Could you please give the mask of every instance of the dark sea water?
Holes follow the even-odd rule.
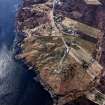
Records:
[[[30,71],[28,71],[26,67],[20,63],[13,60],[13,49],[14,40],[16,36],[15,28],[15,18],[17,11],[18,7],[21,3],[21,0],[0,0],[0,105],[48,105],[50,98],[49,94],[47,93],[39,83],[33,80],[33,76],[34,74]]]

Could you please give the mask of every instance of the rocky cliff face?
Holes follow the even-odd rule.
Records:
[[[101,73],[100,69],[97,75],[94,79],[90,77],[86,71],[83,70],[88,68],[87,62],[83,62],[81,65],[82,58],[77,64],[75,57],[70,55],[65,51],[67,50],[65,46],[71,46],[71,42],[75,41],[73,37],[71,36],[65,36],[65,34],[63,34],[64,37],[62,37],[62,34],[57,28],[57,27],[53,19],[53,18],[58,19],[57,15],[61,15],[61,21],[64,17],[69,18],[71,18],[75,20],[84,24],[86,24],[85,27],[88,25],[95,28],[102,30],[102,33],[98,34],[99,35],[96,40],[97,40],[95,43],[87,41],[80,37],[78,38],[79,42],[78,44],[81,46],[91,54],[93,58],[98,60],[103,67],[105,66],[104,61],[104,51],[105,47],[104,40],[104,14],[105,16],[104,4],[101,6],[95,7],[97,6],[88,6],[83,2],[80,0],[64,0],[66,1],[61,0],[64,5],[62,6],[58,5],[57,4],[55,8],[56,12],[52,11],[53,7],[53,0],[23,0],[23,5],[19,11],[18,15],[17,16],[17,30],[19,33],[22,32],[24,36],[23,40],[19,43],[18,44],[19,48],[21,48],[21,53],[17,54],[16,59],[20,59],[25,61],[24,62],[28,65],[29,65],[29,69],[36,69],[36,67],[39,74],[39,80],[44,87],[50,92],[55,102],[53,103],[60,105],[68,105],[77,104],[84,105],[82,104],[90,105],[94,105],[94,103],[93,103],[88,100],[83,98],[82,96],[84,96],[87,91],[92,89],[95,86],[93,85],[97,86],[97,82],[100,78]],[[101,84],[97,87],[99,88],[104,92],[105,90],[103,84],[104,86],[104,75],[101,80]],[[72,48],[79,52],[80,52],[79,46],[72,45]],[[77,100],[72,102],[72,100],[75,100],[76,98]],[[62,39],[62,38],[64,38],[64,43]],[[101,51],[98,49],[101,48]],[[58,22],[59,24],[59,20],[57,20]],[[68,32],[67,30],[66,28],[66,32]],[[85,34],[81,34],[82,36]],[[54,12],[54,17],[53,15]],[[80,25],[83,26],[85,25]]]

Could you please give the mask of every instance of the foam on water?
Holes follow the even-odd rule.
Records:
[[[6,76],[6,74],[10,71],[8,70],[7,69],[11,64],[12,66],[14,62],[12,60],[11,55],[12,57],[12,52],[10,50],[9,52],[7,48],[4,44],[2,48],[1,47],[0,56],[0,78],[2,78]]]

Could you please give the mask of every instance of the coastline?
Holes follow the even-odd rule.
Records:
[[[45,90],[47,90],[50,94],[53,100],[54,103],[55,101],[54,105],[56,105],[56,101],[58,101],[54,99],[58,99],[57,98],[55,94],[49,86],[47,86],[47,85],[43,80],[43,78],[42,80],[39,74],[39,69],[38,71],[36,67],[35,69],[35,65],[33,65],[29,62],[26,61],[24,57],[22,58],[20,57],[19,59],[19,56],[16,56],[21,53],[23,49],[22,48],[21,46],[25,37],[27,37],[27,35],[18,28],[20,27],[17,27],[17,32],[19,32],[21,33],[17,35],[19,35],[17,39],[18,42],[16,44],[16,48],[17,52],[16,50],[16,55],[15,59],[20,62],[21,62],[25,65],[27,66],[28,70],[31,70],[35,72],[36,76],[35,80],[38,80]],[[22,5],[21,9],[18,11],[21,11],[24,7],[25,5],[26,7],[27,9],[31,7],[31,3],[30,5],[27,4],[29,3],[24,3],[26,4]],[[28,5],[30,7],[27,8]]]
[[[26,39],[26,35],[23,31],[22,33],[22,30],[19,29],[18,26],[17,21],[16,23],[16,28],[17,26],[16,30],[17,34],[15,43],[15,47],[14,51],[15,51],[14,55],[14,59],[15,61],[20,63],[26,67],[26,69],[32,72],[33,72],[34,78],[34,80],[38,82],[39,84],[40,82],[40,84],[43,88],[44,90],[45,88],[45,92],[46,91],[50,94],[52,101],[53,101],[51,105],[56,105],[57,101],[57,97],[54,92],[41,78],[39,74],[39,70],[38,72],[37,68],[34,68],[36,67],[31,64],[32,63],[26,62],[27,61],[23,58],[18,58],[20,57],[16,56],[22,52],[21,44],[23,41],[25,37]],[[24,4],[21,5],[17,13],[17,17],[19,16],[19,12],[26,6],[26,7],[29,6],[30,7],[29,3],[25,3],[27,2],[24,0],[23,1]],[[18,18],[15,18],[17,19],[16,22],[17,20],[18,22]]]

